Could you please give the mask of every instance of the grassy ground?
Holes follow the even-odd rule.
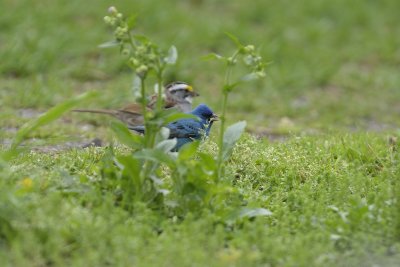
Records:
[[[231,95],[227,119],[231,122],[243,119],[247,120],[249,134],[241,140],[227,168],[233,186],[240,191],[246,204],[268,208],[273,215],[231,225],[216,223],[212,213],[199,217],[189,214],[184,219],[162,216],[156,211],[143,207],[133,215],[114,204],[112,194],[100,191],[95,182],[98,178],[104,148],[79,149],[75,146],[97,137],[108,143],[112,137],[108,129],[110,121],[94,115],[66,114],[63,118],[32,133],[30,142],[36,150],[22,153],[17,159],[1,165],[0,198],[0,262],[2,266],[128,266],[398,266],[400,262],[399,159],[397,142],[400,107],[400,56],[399,1],[391,1],[244,1],[191,0],[187,1],[117,1],[112,3],[125,13],[138,13],[138,29],[166,48],[173,44],[178,48],[180,62],[167,73],[167,81],[183,80],[192,84],[202,94],[195,103],[206,102],[218,113],[220,104],[219,86],[223,83],[223,71],[219,63],[201,60],[209,52],[223,53],[232,47],[223,32],[232,32],[244,42],[263,46],[261,52],[270,63],[265,80],[244,85]],[[102,21],[109,3],[99,0],[86,5],[79,1],[19,1],[3,0],[0,4],[0,141],[6,147],[22,124],[62,101],[86,91],[95,90],[101,93],[88,104],[92,107],[111,108],[120,106],[130,100],[132,75],[115,49],[100,49],[96,46],[110,39],[111,34]],[[213,154],[215,131],[204,149]],[[46,152],[36,151],[47,146]]]

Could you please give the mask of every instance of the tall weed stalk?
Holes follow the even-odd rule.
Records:
[[[135,18],[131,17],[126,17],[115,8],[111,7],[108,15],[103,20],[114,29],[114,39],[100,46],[103,47],[117,46],[135,75],[136,93],[144,115],[145,133],[144,137],[131,134],[127,128],[120,123],[113,123],[112,127],[120,141],[132,148],[134,152],[129,155],[115,155],[110,149],[111,157],[117,164],[109,164],[109,156],[105,159],[106,163],[102,173],[105,181],[112,177],[115,182],[115,186],[122,190],[122,202],[125,208],[134,212],[135,202],[144,202],[149,206],[163,211],[172,216],[183,216],[189,212],[201,212],[205,207],[221,217],[232,218],[231,213],[227,212],[227,203],[232,204],[230,208],[235,214],[234,219],[249,216],[267,215],[269,211],[263,209],[238,211],[237,206],[242,204],[241,199],[237,191],[231,187],[229,181],[220,179],[224,174],[223,163],[229,158],[235,144],[244,130],[246,122],[240,122],[225,128],[227,103],[229,93],[242,82],[264,77],[264,63],[252,45],[244,46],[233,35],[228,35],[235,43],[237,48],[233,55],[227,58],[213,53],[212,57],[225,61],[227,67],[223,89],[222,110],[220,134],[218,140],[219,150],[217,158],[207,153],[198,151],[199,142],[196,141],[184,146],[177,154],[169,151],[175,146],[176,140],[168,140],[169,131],[162,127],[175,120],[188,117],[188,114],[175,114],[163,109],[162,94],[165,69],[177,61],[177,49],[173,46],[166,52],[160,49],[145,36],[133,34]],[[156,111],[147,111],[147,79],[150,75],[154,75],[157,81],[158,101]],[[232,78],[233,68],[239,59],[243,59],[244,64],[249,67],[249,73],[237,79]],[[164,181],[169,176],[172,181],[167,186]]]

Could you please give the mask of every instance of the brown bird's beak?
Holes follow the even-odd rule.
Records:
[[[210,121],[214,122],[215,121],[219,121],[219,119],[218,115],[214,114],[213,114],[210,120]]]
[[[186,90],[187,91],[191,93],[189,94],[193,97],[196,97],[200,95],[198,92],[194,91],[193,87],[189,85],[187,85]]]

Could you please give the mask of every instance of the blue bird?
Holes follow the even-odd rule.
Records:
[[[166,126],[170,131],[169,135],[169,139],[176,138],[177,142],[176,146],[171,151],[177,151],[185,144],[197,140],[201,139],[204,135],[208,137],[213,122],[218,120],[218,116],[205,104],[200,104],[193,110],[188,114],[192,114],[198,117],[198,119],[181,119],[174,122],[170,123]],[[128,128],[137,132],[144,134],[145,130],[145,126],[133,126]]]

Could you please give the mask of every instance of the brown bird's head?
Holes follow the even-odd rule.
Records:
[[[169,84],[165,87],[165,94],[166,102],[171,104],[169,105],[173,106],[177,106],[181,111],[186,112],[190,112],[192,108],[192,104],[193,98],[199,96],[199,94],[195,91],[194,91],[193,87],[184,82],[177,81]]]

